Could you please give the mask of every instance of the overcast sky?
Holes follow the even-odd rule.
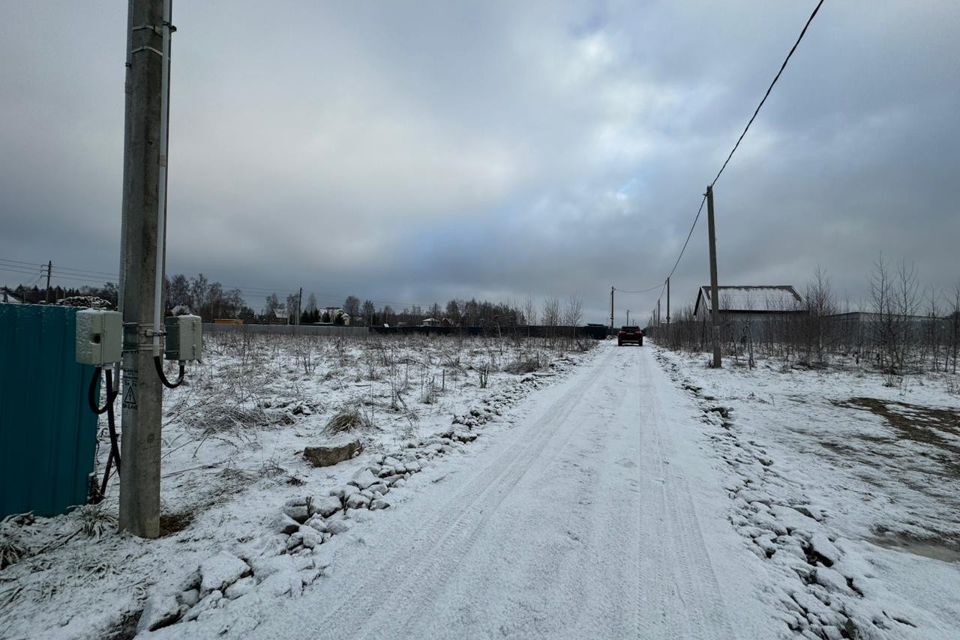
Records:
[[[506,300],[582,296],[589,321],[606,321],[610,286],[637,290],[661,283],[675,261],[705,189],[735,141],[815,4],[814,0],[611,2],[291,2],[175,1],[170,147],[168,273],[198,273],[245,290],[252,307],[263,307],[263,289],[316,291],[321,303],[339,304],[348,293],[382,302],[424,304],[474,296]],[[839,296],[855,304],[868,296],[871,266],[879,256],[916,263],[923,285],[948,291],[960,282],[960,179],[960,4],[951,0],[827,0],[716,190],[720,284],[806,284],[820,264]],[[126,2],[0,0],[0,259],[59,265],[113,273],[119,261]],[[698,285],[709,282],[704,215],[672,282],[674,304],[692,304]],[[655,292],[618,299],[618,323],[626,307],[645,316],[657,301]],[[33,281],[36,276],[0,271],[0,284]]]

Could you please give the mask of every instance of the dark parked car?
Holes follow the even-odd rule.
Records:
[[[618,333],[618,346],[622,346],[626,343],[635,343],[639,346],[643,345],[644,332],[637,326],[622,326]]]

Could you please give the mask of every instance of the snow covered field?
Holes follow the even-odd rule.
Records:
[[[907,377],[896,387],[884,376],[854,369],[807,370],[761,360],[757,368],[708,369],[705,358],[606,342],[591,350],[533,340],[393,338],[358,340],[233,335],[209,340],[206,363],[191,371],[189,387],[166,395],[163,538],[153,542],[115,534],[116,484],[106,503],[57,518],[4,522],[1,551],[15,562],[0,572],[0,637],[10,638],[205,638],[475,638],[960,638],[960,460],[960,402],[953,377]],[[314,468],[301,455],[305,447],[359,437],[364,449],[357,457],[332,467]]]
[[[485,428],[532,391],[561,378],[584,357],[590,357],[591,342],[428,337],[345,338],[232,335],[207,336],[204,364],[190,367],[185,387],[165,394],[161,540],[145,541],[115,533],[118,485],[114,476],[105,503],[56,518],[12,518],[1,525],[0,550],[14,563],[0,571],[0,638],[79,638],[132,637],[146,600],[189,578],[198,565],[239,544],[266,544],[289,524],[284,504],[342,489],[358,470],[392,453],[407,461],[377,506],[391,505],[419,463],[427,469],[435,459],[459,455]],[[360,456],[332,467],[314,468],[300,455],[304,448],[357,437],[364,446]],[[101,471],[109,448],[103,424],[99,454]],[[320,517],[318,539],[329,539],[338,525],[325,526]],[[311,565],[301,577],[314,580],[323,567]],[[334,433],[328,424],[335,416],[346,433]]]
[[[780,615],[789,626],[812,637],[897,638],[960,638],[960,473],[960,402],[955,377],[927,375],[901,378],[892,386],[890,377],[855,369],[810,370],[762,360],[754,371],[727,363],[722,371],[707,368],[707,357],[658,350],[657,357],[673,379],[697,399],[712,447],[727,469],[732,522],[759,558],[765,558],[763,581],[770,585],[764,598],[783,604]]]

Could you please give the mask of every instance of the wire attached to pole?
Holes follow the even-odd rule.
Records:
[[[168,388],[173,389],[181,386],[184,381],[185,373],[185,365],[182,360],[179,364],[179,374],[176,382],[171,383],[165,375],[163,371],[163,366],[161,357],[158,355],[153,358],[156,371],[163,385]]]
[[[88,389],[88,403],[91,410],[97,415],[107,414],[110,443],[110,452],[108,456],[104,474],[98,493],[94,498],[94,502],[101,502],[105,496],[107,485],[111,474],[112,466],[115,460],[117,473],[121,473],[121,462],[119,444],[119,438],[117,430],[114,409],[114,403],[119,394],[119,389],[113,390],[113,372],[111,368],[105,369],[106,389],[106,403],[102,408],[98,404],[97,392],[96,386],[101,374],[104,370],[100,367],[96,367]]]

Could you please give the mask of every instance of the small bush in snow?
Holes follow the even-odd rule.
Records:
[[[328,433],[341,433],[353,431],[371,426],[365,416],[361,413],[357,407],[350,407],[339,413],[329,420],[324,430]]]

